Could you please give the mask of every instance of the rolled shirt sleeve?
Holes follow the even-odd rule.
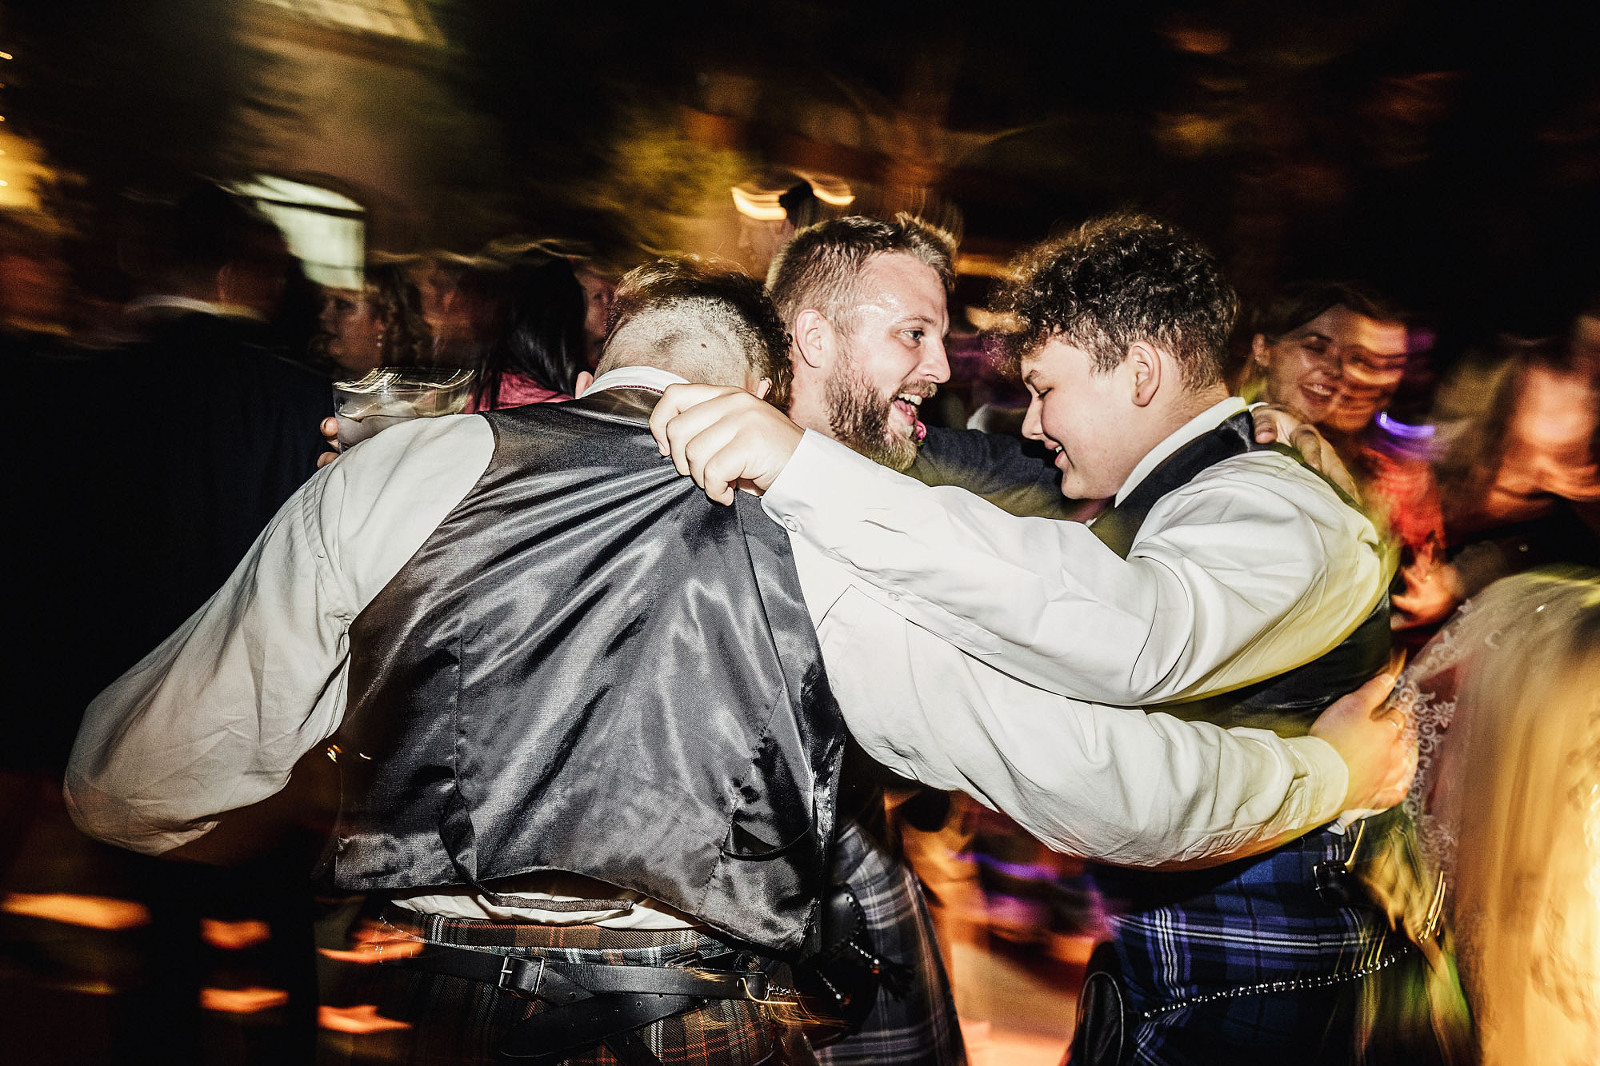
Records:
[[[67,805],[79,827],[99,839],[148,854],[160,854],[210,832],[220,814],[258,802],[282,790],[297,759],[336,729],[344,715],[349,625],[476,482],[493,452],[493,433],[484,418],[458,416],[419,420],[387,430],[318,472],[285,503],[226,582],[182,627],[97,697],[87,710],[67,768],[64,789]]]

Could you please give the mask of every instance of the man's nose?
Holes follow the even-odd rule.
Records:
[[[917,370],[929,381],[942,384],[950,379],[951,373],[944,341],[942,338],[933,338],[925,345],[924,357]]]
[[[1045,439],[1042,427],[1042,403],[1037,395],[1030,397],[1029,404],[1021,428],[1022,435],[1028,439],[1041,441]]]

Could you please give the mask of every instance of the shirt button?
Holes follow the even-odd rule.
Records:
[[[792,532],[799,532],[801,527],[798,519],[792,516],[785,516],[784,521],[785,527]]]

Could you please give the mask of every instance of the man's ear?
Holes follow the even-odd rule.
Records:
[[[1160,390],[1166,362],[1158,350],[1146,342],[1138,341],[1130,345],[1125,361],[1132,389],[1131,399],[1136,406],[1145,407],[1152,403]]]
[[[807,309],[797,314],[793,336],[794,349],[808,366],[819,369],[830,364],[836,338],[833,324],[817,310]]]
[[[1250,361],[1252,367],[1265,371],[1270,365],[1270,351],[1267,339],[1264,334],[1258,333],[1253,336],[1251,344]]]
[[[574,393],[575,398],[583,396],[593,384],[595,379],[593,374],[587,371],[580,371],[576,377]]]

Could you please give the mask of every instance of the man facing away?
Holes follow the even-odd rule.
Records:
[[[831,772],[840,732],[829,724],[825,677],[808,657],[804,610],[825,622],[838,604],[877,606],[845,574],[795,594],[782,541],[759,511],[712,509],[656,455],[642,421],[654,391],[680,379],[657,364],[739,388],[759,387],[743,349],[761,350],[772,330],[727,325],[726,306],[669,270],[659,285],[646,273],[621,291],[607,371],[579,406],[421,421],[389,430],[321,473],[286,506],[218,596],[91,706],[66,779],[78,822],[96,836],[151,853],[214,851],[240,810],[282,790],[294,762],[336,731],[350,785],[333,865],[337,882],[389,896],[388,923],[424,944],[423,962],[393,971],[385,1011],[417,1018],[413,1057],[482,1059],[498,1047],[581,1061],[602,1038],[677,1058],[692,1044],[698,1061],[757,1062],[781,1039],[746,968],[795,954],[815,907],[832,813]],[[1350,767],[1329,746],[1085,705],[1021,683],[889,614],[872,617],[880,643],[829,642],[830,671],[893,678],[853,711],[863,721],[892,705],[970,721],[1016,706],[1061,723],[1064,777],[1090,776],[1137,811],[1114,827],[1090,817],[1074,839],[1081,853],[1191,856],[1254,850],[1369,798],[1382,785],[1355,743],[1344,745]],[[650,991],[709,1006],[664,1020],[630,1014],[623,1029],[559,1039],[544,1027],[553,1015],[501,987],[600,1014],[592,999]],[[1098,803],[1052,790],[1034,809],[1068,823]],[[647,980],[630,967],[679,963],[703,966]],[[1225,768],[1215,777],[1175,772],[1196,762]],[[712,358],[738,349],[737,367]]]
[[[296,761],[331,737],[338,750],[343,800],[332,843],[331,876],[343,888],[388,898],[383,924],[425,948],[400,966],[381,966],[380,1010],[409,1022],[412,1061],[490,1061],[496,1052],[551,1061],[598,1062],[602,1042],[620,1061],[764,1062],[786,1035],[767,999],[764,969],[797,952],[813,922],[832,834],[834,786],[842,735],[781,530],[754,509],[740,517],[712,507],[659,460],[642,421],[663,385],[688,378],[762,391],[784,372],[783,334],[756,283],[679,264],[641,272],[623,294],[602,377],[581,402],[395,426],[326,468],[289,502],[219,594],[90,708],[66,786],[75,817],[92,833],[147,852],[219,857],[244,808],[279,793]]]
[[[1067,496],[1116,500],[1093,527],[1009,517],[964,492],[921,486],[868,463],[725,390],[672,389],[652,417],[659,442],[716,499],[731,500],[734,484],[765,490],[764,507],[790,530],[802,576],[817,554],[877,588],[871,599],[1017,679],[1080,700],[1125,706],[1162,702],[1175,714],[1231,725],[1328,736],[1317,712],[1382,668],[1386,655],[1385,560],[1371,523],[1290,455],[1255,448],[1247,412],[1221,383],[1221,352],[1237,303],[1209,254],[1169,226],[1135,216],[1099,220],[1027,257],[1007,304],[1022,326],[1013,343],[1032,401],[1024,432],[1052,448]],[[1128,876],[1114,883],[1126,905],[1114,944],[1125,1015],[1080,1035],[1076,1055],[1126,1047],[1139,1062],[1269,1061],[1347,1039],[1329,1020],[1370,968],[1383,961],[1372,911],[1344,898],[1340,872],[1356,835],[1322,831],[1252,860],[1197,874]],[[1104,794],[1097,810],[1082,784],[1064,779],[1059,725],[1015,707],[949,717],[938,709],[890,704],[860,723],[850,711],[894,679],[834,673],[836,690],[855,738],[888,766],[936,786],[964,788],[1009,812],[1055,846],[1131,865],[1209,862],[1179,845],[1160,857],[1144,845],[1087,850],[1079,833],[1141,823],[1151,812]],[[1231,771],[1201,760],[1152,766],[1148,785],[1186,792],[1189,775]],[[826,645],[837,626],[864,641],[876,617],[865,606],[855,619],[839,608],[818,627]],[[1077,800],[1075,821],[1049,802],[1056,791]]]

